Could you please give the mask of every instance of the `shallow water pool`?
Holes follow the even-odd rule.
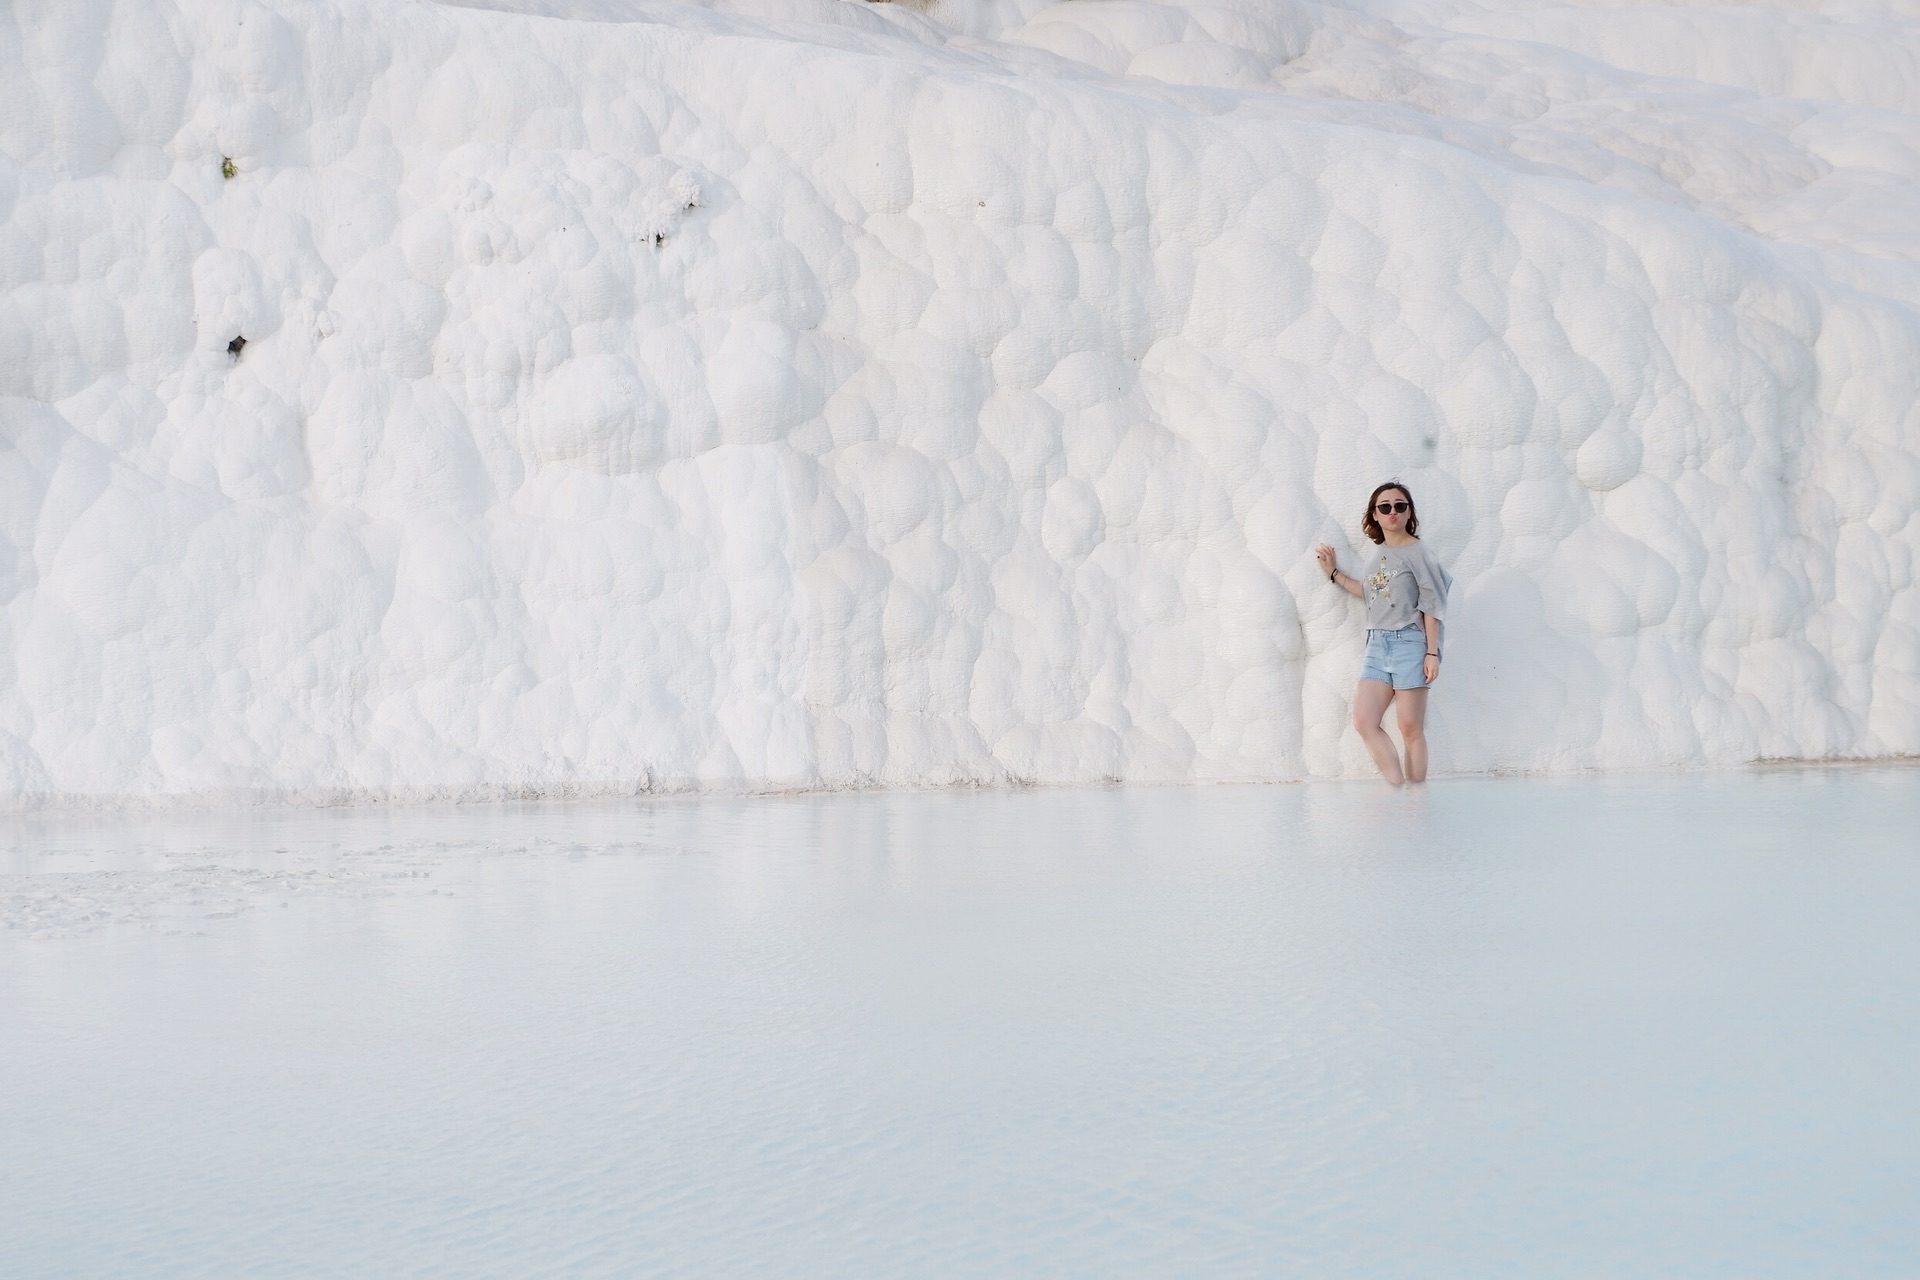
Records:
[[[1449,780],[1400,795],[1369,785],[928,793],[104,819],[8,819],[0,839],[0,1275],[1248,1276],[1912,1276],[1920,1261],[1920,769],[1864,768],[1620,779]]]

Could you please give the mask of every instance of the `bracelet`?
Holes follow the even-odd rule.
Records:
[[[1329,582],[1337,584],[1337,579],[1339,575],[1339,571],[1337,568],[1329,574]]]
[[[1441,656],[1436,652],[1429,651],[1425,656],[1429,656],[1437,659]]]

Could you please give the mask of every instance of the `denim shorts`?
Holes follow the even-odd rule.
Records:
[[[1369,630],[1360,679],[1381,681],[1397,690],[1420,689],[1428,687],[1424,672],[1424,660],[1427,649],[1426,634],[1421,626],[1412,626],[1397,630]]]

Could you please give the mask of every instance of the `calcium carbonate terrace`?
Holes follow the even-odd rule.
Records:
[[[0,1276],[921,1277],[1906,1277],[1918,1274],[1920,862],[1920,17],[1906,0],[1670,4],[1565,0],[23,0],[0,6]],[[1388,477],[1418,499],[1422,575],[1445,581],[1446,632],[1381,661],[1442,664],[1426,721],[1434,781],[1389,789],[1350,722],[1367,626],[1357,602],[1363,500]]]
[[[1360,501],[1388,475],[1414,486],[1428,540],[1459,581],[1445,694],[1434,705],[1435,768],[1568,770],[1920,753],[1920,604],[1916,604],[1920,36],[1900,5],[1637,5],[944,0],[917,6],[818,0],[548,0],[466,6],[393,0],[75,0],[0,16],[0,413],[1,801],[12,807],[130,798],[631,793],[634,789],[1362,777],[1369,767],[1344,713],[1361,646],[1359,614],[1317,574],[1310,547],[1331,539],[1354,566]]]

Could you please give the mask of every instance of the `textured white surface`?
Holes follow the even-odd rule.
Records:
[[[1358,505],[1379,478],[1405,477],[1458,588],[1450,660],[1431,718],[1436,769],[1607,767],[1920,752],[1920,421],[1920,23],[1895,6],[1328,5],[1120,0],[871,6],[834,0],[545,0],[472,9],[390,0],[62,2],[0,12],[0,803],[201,795],[620,790],[637,787],[1303,777],[1367,771],[1345,713],[1361,644],[1359,607],[1317,578],[1311,542],[1356,546]]]

